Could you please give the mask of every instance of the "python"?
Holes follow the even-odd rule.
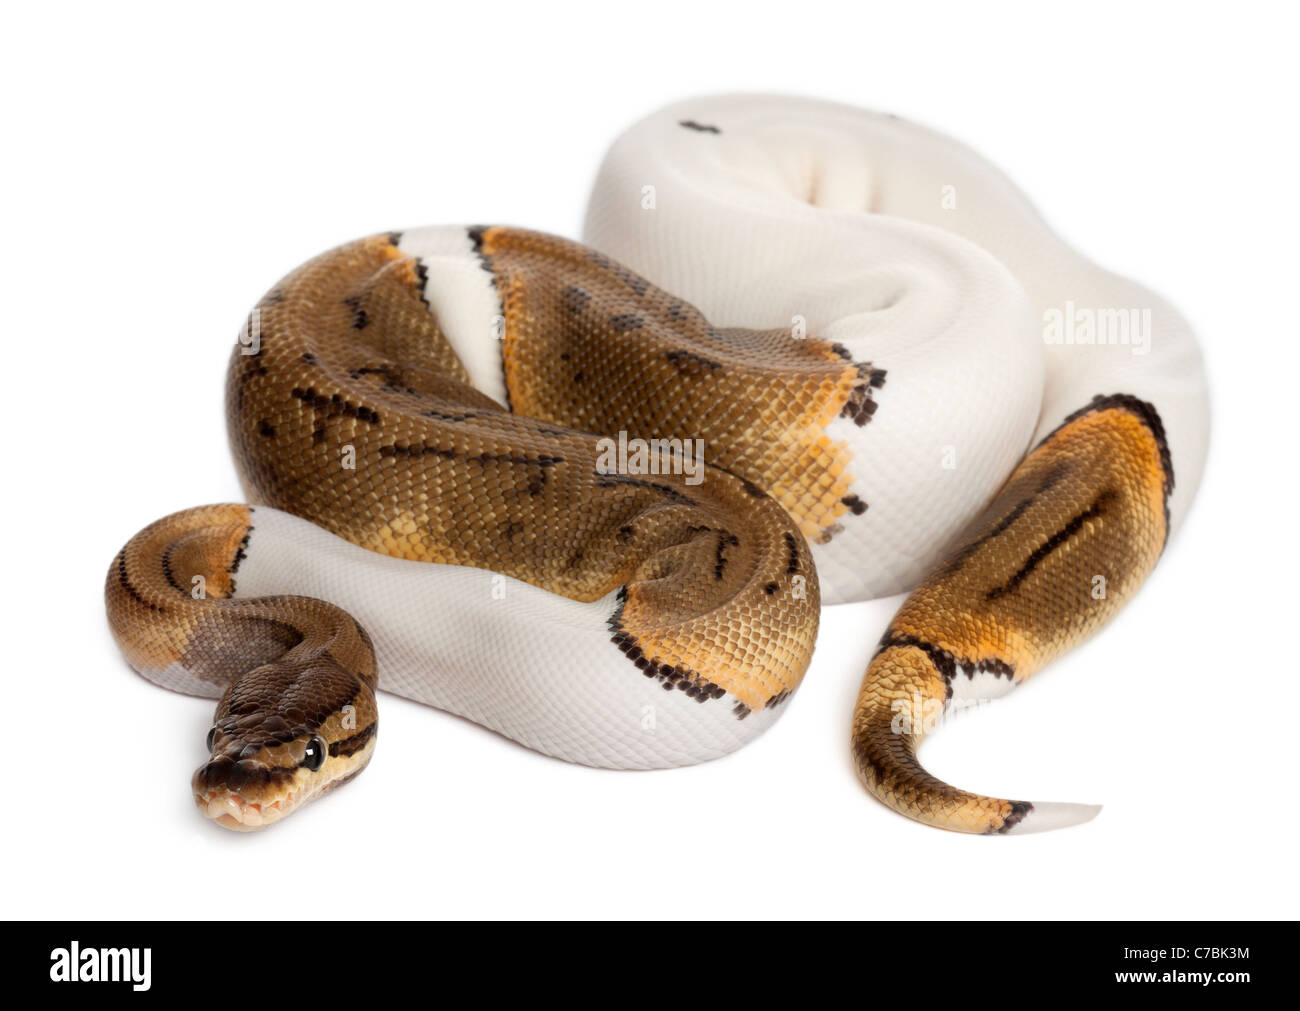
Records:
[[[656,769],[714,760],[755,739],[787,712],[812,659],[821,606],[910,592],[866,666],[845,741],[865,789],[893,810],[931,826],[968,833],[1017,834],[1078,824],[1096,816],[1097,806],[1002,799],[956,788],[927,773],[917,754],[937,714],[1005,694],[1098,631],[1134,597],[1186,516],[1202,472],[1210,431],[1206,375],[1191,327],[1156,295],[1083,259],[1052,232],[1007,177],[962,144],[893,116],[800,99],[744,95],[693,99],[651,115],[614,142],[596,179],[581,242],[507,226],[441,225],[375,233],[318,255],[267,290],[227,368],[225,422],[248,502],[190,508],[144,527],[111,562],[104,586],[110,626],[130,665],[161,686],[219,699],[192,795],[198,810],[228,829],[260,829],[353,778],[368,764],[378,741],[377,688],[454,712],[552,757],[606,769]],[[1119,343],[1043,339],[1043,312],[1066,305],[1141,307],[1142,355]],[[691,444],[691,473],[620,473],[617,433]],[[949,210],[933,199],[942,183],[963,194]],[[656,186],[653,214],[640,205],[647,180]],[[204,577],[205,599],[191,599],[194,576]]]

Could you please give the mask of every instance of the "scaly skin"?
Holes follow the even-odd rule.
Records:
[[[515,229],[486,228],[472,233],[504,304],[503,352],[513,412],[474,389],[424,300],[419,262],[398,250],[398,235],[373,236],[322,254],[285,278],[259,303],[248,344],[235,347],[227,379],[228,424],[235,460],[251,501],[298,515],[361,547],[396,558],[488,568],[581,602],[620,593],[610,632],[633,677],[647,676],[704,704],[728,695],[735,720],[782,704],[800,683],[810,659],[820,614],[816,575],[803,534],[828,538],[846,511],[849,454],[822,431],[832,417],[868,422],[873,391],[884,378],[825,340],[792,341],[783,333],[713,329],[695,310],[578,243]],[[131,664],[146,672],[178,667],[208,683],[229,688],[218,712],[214,757],[194,780],[199,805],[230,827],[250,827],[252,804],[265,822],[358,771],[373,750],[373,733],[350,750],[373,723],[374,660],[360,628],[338,607],[296,596],[230,601],[249,518],[236,506],[187,511],[158,522],[130,541],[108,578],[109,620]],[[704,439],[712,453],[706,481],[691,485],[682,473],[608,474],[598,469],[598,435],[576,429],[580,423],[602,435],[619,431]],[[321,771],[303,767],[304,750],[316,735],[331,752]],[[203,600],[189,596],[196,575],[209,587]],[[363,709],[344,727],[342,706]]]
[[[159,672],[175,664],[223,692],[209,738],[210,759],[193,774],[192,787],[197,808],[224,827],[242,831],[270,825],[310,800],[356,775],[373,756],[377,732],[376,675],[374,652],[365,631],[342,609],[307,596],[232,600],[243,547],[251,530],[249,508],[242,505],[218,505],[187,510],[155,522],[131,539],[109,569],[105,592],[110,627],[127,661],[140,672]]]
[[[850,494],[852,453],[825,434],[832,418],[867,424],[885,374],[825,341],[774,332],[714,329],[696,310],[584,246],[535,233],[489,227],[470,231],[505,310],[502,356],[512,412],[475,390],[424,300],[419,263],[399,250],[397,236],[376,236],[329,251],[290,274],[258,304],[256,349],[237,347],[228,375],[228,419],[235,459],[251,500],[299,515],[360,546],[392,557],[488,568],[582,602],[620,592],[610,634],[632,668],[703,703],[731,695],[736,719],[781,704],[800,683],[811,655],[819,615],[816,577],[805,538],[827,542],[863,504]],[[1123,394],[1102,397],[1070,418],[1022,463],[953,557],[915,591],[894,620],[866,674],[853,723],[852,746],[863,781],[881,801],[914,819],[963,832],[1005,832],[1086,814],[983,797],[952,788],[925,773],[914,756],[929,717],[961,698],[969,681],[1017,684],[1101,626],[1128,600],[1155,564],[1167,535],[1166,501],[1174,479],[1159,419],[1151,407]],[[177,668],[222,691],[210,759],[194,777],[195,800],[204,812],[229,828],[260,828],[361,771],[374,750],[376,670],[369,638],[349,614],[304,596],[232,600],[251,520],[246,506],[215,506],[178,513],[138,533],[115,560],[105,586],[110,624],[130,663],[145,673]],[[599,471],[595,434],[619,431],[705,439],[712,452],[709,480],[695,486],[672,472],[637,478]]]
[[[852,748],[859,774],[871,793],[894,810],[929,825],[969,833],[1002,833],[1051,827],[1092,817],[1093,808],[1001,800],[959,790],[929,775],[916,759],[917,747],[938,716],[979,679],[1010,689],[1098,630],[1126,604],[1157,563],[1167,536],[1166,502],[1174,477],[1159,418],[1148,405],[1123,395],[1100,397],[1066,421],[1023,461],[995,500],[972,525],[957,552],[913,592],[893,620],[865,674],[852,722]],[[1030,819],[1036,809],[1051,818]]]

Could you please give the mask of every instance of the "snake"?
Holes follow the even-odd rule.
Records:
[[[814,654],[821,606],[909,592],[868,662],[848,728],[854,767],[867,792],[909,819],[954,832],[1010,835],[1080,824],[1097,814],[1094,805],[1006,800],[955,787],[929,774],[917,757],[921,742],[955,712],[1003,695],[1104,626],[1138,591],[1184,518],[1203,471],[1209,432],[1208,390],[1198,344],[1186,321],[1157,294],[1093,264],[1062,241],[1003,173],[963,143],[897,116],[807,98],[727,94],[679,101],[635,123],[609,147],[589,199],[581,242],[512,226],[439,226],[380,232],[320,254],[273,285],[244,320],[226,375],[229,444],[247,501],[187,509],[146,526],[112,560],[104,586],[109,626],[129,666],[164,688],[219,700],[191,792],[201,814],[236,831],[265,828],[358,775],[376,752],[379,688],[467,718],[546,756],[606,769],[660,769],[716,759],[755,739],[788,709]]]

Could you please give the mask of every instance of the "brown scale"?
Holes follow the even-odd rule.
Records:
[[[527,232],[483,228],[472,233],[505,306],[504,370],[514,414],[475,390],[422,297],[421,271],[389,235],[362,240],[318,257],[286,278],[256,309],[257,353],[235,349],[228,380],[228,420],[235,458],[250,498],[305,517],[355,543],[395,557],[478,566],[587,602],[621,589],[609,633],[636,669],[709,705],[730,692],[737,717],[785,700],[806,670],[817,628],[818,587],[804,538],[825,541],[870,505],[849,493],[851,454],[824,434],[832,418],[868,423],[884,374],[823,340],[793,341],[787,333],[713,329],[695,310],[583,246]],[[1150,406],[1118,394],[1101,398],[1070,418],[1024,461],[948,562],[916,590],[893,621],[864,679],[853,725],[853,751],[864,782],[883,802],[918,820],[959,831],[1004,832],[1025,816],[1031,805],[968,794],[930,777],[915,759],[925,729],[893,733],[894,702],[948,701],[960,668],[1020,682],[1099,627],[1121,607],[1153,567],[1165,540],[1172,471],[1159,420]],[[130,663],[150,672],[176,665],[224,690],[212,760],[195,776],[198,793],[239,792],[241,803],[328,788],[356,774],[374,750],[374,656],[364,631],[337,607],[303,597],[231,600],[250,526],[246,506],[217,506],[183,512],[147,527],[115,559],[105,584],[110,624]],[[710,469],[698,487],[677,476],[601,475],[594,434],[703,440]],[[303,771],[304,750],[320,734],[330,753],[320,772]],[[206,579],[206,597],[191,597],[194,577]]]
[[[864,424],[881,375],[822,340],[793,341],[788,334],[713,329],[695,310],[576,243],[506,228],[473,232],[505,307],[504,362],[513,413],[473,388],[427,304],[419,264],[398,250],[398,236],[374,236],[323,254],[289,275],[259,303],[247,331],[256,342],[236,347],[227,379],[228,424],[234,457],[250,500],[299,515],[362,547],[395,557],[489,568],[581,602],[622,591],[609,633],[628,658],[628,677],[651,676],[707,705],[730,693],[737,717],[782,702],[798,686],[809,661],[818,623],[818,582],[802,535],[829,538],[841,517],[865,508],[848,494],[850,453],[824,436],[825,424],[842,414]],[[174,663],[222,686],[254,667],[264,688],[270,663],[285,690],[314,668],[300,656],[332,636],[365,637],[337,607],[300,598],[228,601],[249,519],[242,507],[212,507],[171,516],[136,535],[108,576],[109,620],[129,660],[141,670],[162,670]],[[597,436],[629,437],[703,439],[709,467],[702,484],[688,485],[684,475],[599,474]],[[256,735],[255,706],[218,744],[217,765],[235,753],[271,769],[286,767],[302,744],[268,743]],[[207,600],[192,601],[187,589],[194,574],[209,581]],[[249,765],[234,778],[250,793],[257,787]],[[353,657],[341,665],[356,676],[374,667]],[[329,744],[353,740],[358,730],[336,727]],[[259,690],[264,715],[274,710],[271,696]]]
[[[569,426],[611,435],[703,438],[711,464],[731,466],[724,441],[754,430],[753,402],[785,384],[804,384],[780,401],[790,410],[810,390],[825,390],[822,402],[788,418],[789,425],[809,425],[840,411],[860,373],[822,342],[808,341],[793,355],[775,350],[796,342],[763,338],[772,347],[766,380],[756,348],[731,354],[700,337],[708,329],[696,312],[576,243],[516,230],[489,229],[476,233],[505,305],[505,361],[513,413],[471,387],[423,298],[417,263],[397,250],[395,235],[366,239],[325,254],[287,277],[259,307],[259,353],[234,352],[228,390],[229,425],[235,458],[251,499],[300,515],[361,546],[395,557],[473,566],[504,573],[575,600],[592,601],[627,585],[618,628],[640,650],[648,669],[706,700],[720,687],[753,711],[797,686],[809,659],[817,621],[816,577],[806,556],[798,573],[786,573],[783,535],[793,529],[789,515],[742,478],[711,467],[701,485],[689,486],[682,475],[601,475],[596,436]],[[659,359],[655,382],[682,379],[665,357],[671,351],[723,359],[721,386],[708,390],[684,386],[669,416],[644,413],[649,387],[629,376]],[[564,388],[592,398],[587,417],[542,400],[548,361],[586,376]],[[842,515],[843,462],[836,458],[807,487],[824,490],[823,516]],[[588,314],[564,315],[563,305],[579,288]],[[742,406],[729,421],[715,410],[723,396]],[[716,563],[718,537],[729,540],[723,567]],[[802,576],[803,597],[794,596],[792,575]],[[355,454],[355,469],[343,468],[343,452]],[[774,468],[787,455],[764,458]],[[637,310],[648,318],[632,326]]]
[[[697,310],[587,247],[538,233],[496,228],[481,231],[478,248],[491,265],[505,309],[504,369],[514,411],[600,434],[626,430],[629,437],[703,439],[709,463],[748,480],[776,498],[810,541],[829,541],[846,513],[866,508],[850,495],[852,451],[826,434],[827,425],[840,414],[865,425],[874,410],[873,390],[884,384],[884,372],[850,360],[843,347],[815,338],[794,339],[789,330],[715,329]]]
[[[339,607],[314,598],[286,596],[245,600],[231,599],[251,526],[248,506],[224,505],[190,509],[155,522],[131,539],[111,565],[105,585],[110,627],[129,664],[141,671],[160,672],[175,664],[222,693],[214,718],[210,758],[193,776],[193,790],[202,808],[211,796],[231,797],[241,811],[248,805],[269,821],[280,816],[279,804],[295,797],[294,806],[354,775],[369,760],[377,727],[375,658],[369,639],[357,623]],[[318,736],[329,750],[329,758],[318,769],[304,766],[307,748]],[[248,827],[228,815],[221,822],[231,828]]]
[[[1166,502],[1174,480],[1162,426],[1153,408],[1129,396],[1103,396],[1072,416],[1023,461],[990,506],[974,521],[954,555],[913,592],[896,615],[866,673],[853,719],[852,748],[860,775],[870,791],[890,807],[927,824],[964,832],[988,833],[1010,830],[1032,809],[1032,804],[986,797],[956,789],[928,774],[915,758],[925,725],[898,734],[892,725],[899,706],[918,716],[915,699],[936,707],[947,706],[957,665],[1021,682],[1100,628],[1122,608],[1156,565],[1169,529]]]

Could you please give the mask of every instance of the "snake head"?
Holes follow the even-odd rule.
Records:
[[[377,711],[370,681],[342,669],[332,658],[313,657],[306,663],[280,663],[258,668],[232,684],[220,702],[208,740],[210,759],[197,769],[191,782],[196,805],[203,814],[230,830],[251,831],[275,823],[309,801],[357,775],[373,755],[377,728]]]

